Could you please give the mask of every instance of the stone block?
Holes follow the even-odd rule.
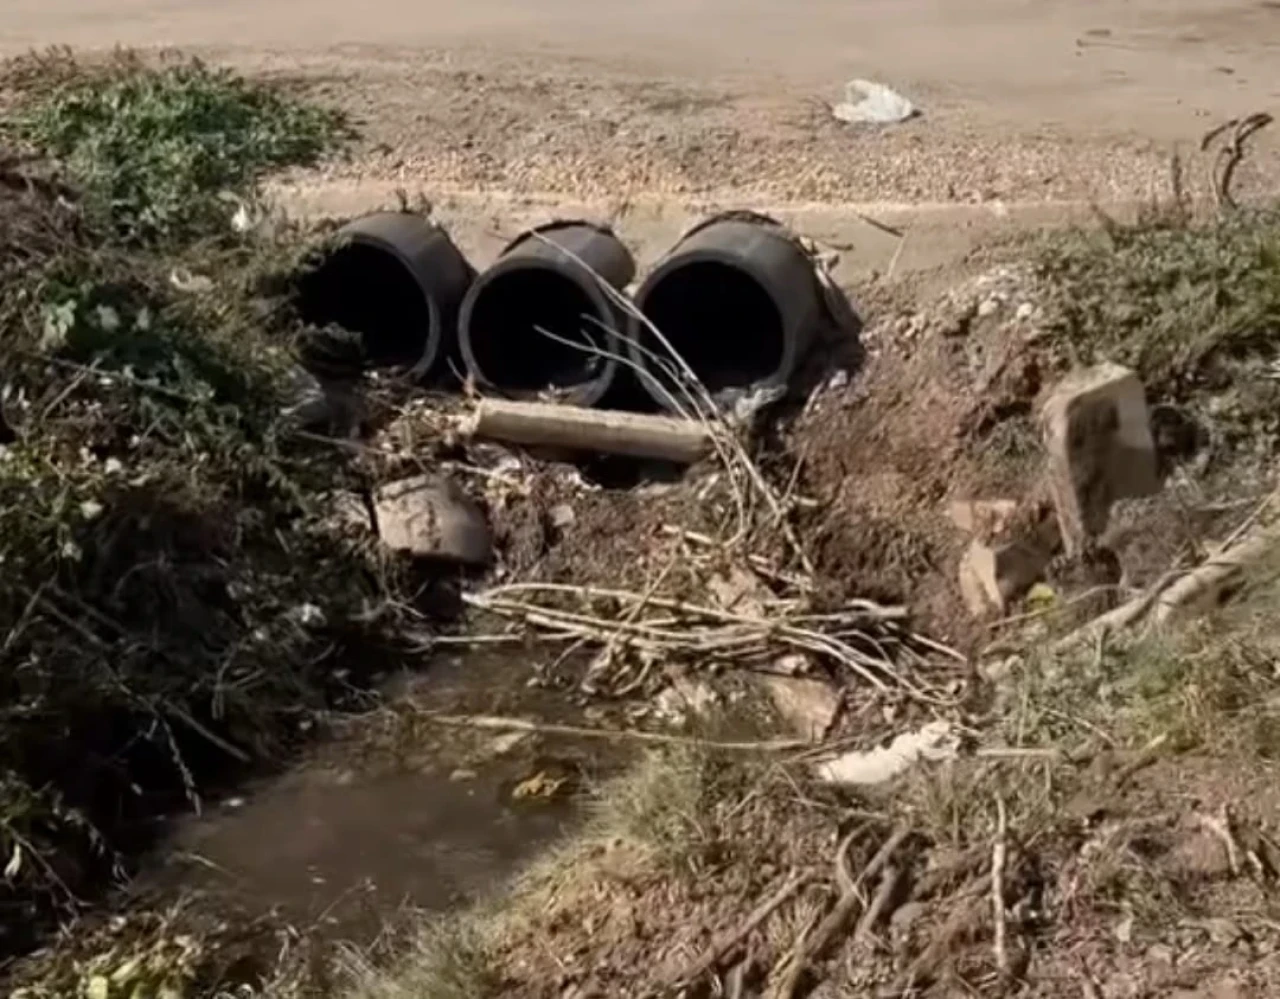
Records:
[[[1054,389],[1040,412],[1048,458],[1050,488],[1059,522],[1063,544],[1068,555],[1077,555],[1105,529],[1112,504],[1119,499],[1152,495],[1160,486],[1155,449],[1143,387],[1133,370],[1107,363],[1073,372]]]

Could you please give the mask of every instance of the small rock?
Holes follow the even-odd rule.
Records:
[[[452,782],[463,782],[473,780],[478,776],[477,772],[473,770],[464,768],[460,768],[450,772],[449,779]]]
[[[491,558],[493,542],[481,508],[452,480],[418,476],[387,485],[377,491],[375,502],[379,534],[384,544],[392,550],[408,552],[414,556],[473,565],[485,565]]]
[[[1019,305],[1015,314],[1017,320],[1022,321],[1028,320],[1035,314],[1035,306],[1028,302],[1024,302]]]
[[[519,731],[502,734],[492,740],[489,746],[490,753],[497,758],[508,754],[531,737],[531,733]]]
[[[1012,524],[1019,507],[1017,501],[1006,499],[994,500],[960,500],[952,501],[949,506],[949,516],[958,529],[984,539],[999,537],[1005,534]]]
[[[997,298],[985,298],[978,306],[976,315],[980,318],[987,318],[994,314],[1000,307],[1000,303]]]
[[[548,515],[551,525],[558,529],[563,529],[575,523],[576,515],[572,506],[566,503],[561,503],[551,508]]]
[[[800,737],[813,741],[819,741],[830,728],[840,708],[841,698],[826,681],[810,678],[762,674],[760,679],[771,699],[775,709],[782,718]]]
[[[961,561],[959,583],[966,606],[975,617],[984,617],[993,612],[1003,612],[1011,601],[1025,593],[1040,577],[1052,560],[1052,552],[1045,546],[1032,542],[1015,541],[1000,543],[988,543],[975,539],[970,545]]]
[[[774,662],[773,672],[788,676],[801,676],[811,672],[813,665],[812,659],[804,653],[789,653],[780,657]]]
[[[1084,549],[1106,526],[1112,504],[1119,499],[1151,495],[1159,490],[1157,460],[1143,386],[1133,370],[1107,363],[1072,373],[1055,388],[1040,412],[1049,458],[1050,486],[1066,551],[1071,556]]]

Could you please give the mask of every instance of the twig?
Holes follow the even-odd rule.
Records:
[[[854,931],[853,938],[855,943],[863,941],[869,936],[886,911],[901,888],[904,878],[904,870],[891,864],[885,868],[876,892]]]
[[[808,940],[805,947],[797,952],[795,961],[784,987],[779,993],[779,999],[793,999],[804,971],[815,961],[819,959],[836,936],[848,923],[863,902],[865,885],[886,867],[896,851],[911,836],[911,830],[904,827],[898,827],[890,836],[868,863],[851,888],[843,893],[831,911]]]
[[[1007,928],[1006,923],[1004,874],[1007,856],[1007,813],[1003,796],[996,796],[997,828],[992,851],[991,896],[994,924],[993,947],[997,969],[1001,979],[1007,979],[1010,971],[1006,938]]]
[[[694,981],[717,965],[801,888],[812,880],[811,875],[793,870],[779,889],[754,909],[742,923],[732,930],[718,936],[699,957],[672,980],[673,985],[685,985]]]
[[[168,713],[172,715],[208,741],[242,763],[250,763],[252,759],[249,754],[212,731],[193,717],[184,709],[178,705],[166,702],[164,706]]]
[[[1240,849],[1236,839],[1230,828],[1229,816],[1225,812],[1224,805],[1224,814],[1218,817],[1203,815],[1198,816],[1201,825],[1215,836],[1220,839],[1227,853],[1229,870],[1233,876],[1238,875],[1240,870]]]
[[[1201,151],[1206,151],[1215,139],[1233,126],[1234,132],[1229,142],[1219,150],[1214,166],[1214,192],[1220,208],[1233,209],[1238,207],[1231,193],[1231,183],[1236,169],[1244,157],[1244,143],[1256,132],[1272,123],[1273,119],[1269,113],[1259,112],[1236,119],[1232,119],[1206,133],[1201,142]]]
[[[446,715],[427,712],[420,715],[423,719],[445,726],[500,731],[516,731],[547,735],[615,740],[628,740],[661,744],[695,746],[715,751],[764,752],[785,752],[809,745],[805,740],[723,741],[704,740],[693,737],[628,729],[601,729],[539,722],[522,719],[480,715]]]
[[[713,398],[691,367],[657,326],[636,307],[633,302],[598,275],[594,275],[601,290],[619,309],[637,320],[668,353],[682,380],[690,390],[691,399],[696,394],[705,408],[700,414],[705,420],[715,420],[724,431],[713,438],[723,438],[731,452],[751,483],[766,502],[785,539],[806,573],[813,575],[814,567],[792,526],[786,519],[786,512],[778,498],[750,457],[741,443],[722,418]],[[556,248],[589,272],[596,274],[581,258],[564,248],[552,243],[539,233],[534,232],[534,237]],[[624,333],[618,334],[630,344],[634,342]],[[732,471],[732,462],[726,460],[726,469]]]
[[[880,674],[890,677],[896,685],[917,700],[928,703],[941,703],[939,698],[924,691],[900,674],[885,654],[876,658],[864,653],[844,639],[796,624],[805,618],[766,619],[762,617],[628,591],[549,583],[519,583],[496,587],[477,594],[464,594],[463,599],[469,605],[496,613],[520,617],[528,623],[561,631],[577,631],[605,642],[606,638],[618,641],[624,633],[631,635],[631,644],[657,651],[729,652],[766,651],[770,642],[794,649],[823,654],[850,669],[883,693],[892,689]],[[726,627],[680,632],[656,627],[651,623],[622,620],[606,621],[591,615],[525,602],[518,598],[523,594],[552,593],[575,596],[581,600],[606,599],[629,605],[645,602],[659,609],[708,620]],[[842,620],[851,624],[869,615],[853,609]],[[866,633],[858,633],[859,638],[875,648],[875,637]],[[822,619],[828,623],[836,619],[826,616]]]
[[[934,975],[937,965],[950,951],[957,936],[971,929],[974,920],[979,917],[983,894],[990,889],[991,875],[986,873],[959,891],[956,896],[960,903],[952,911],[946,922],[933,936],[930,942],[899,977],[893,988],[896,993],[906,993]]]
[[[804,970],[799,958],[805,947],[806,943],[821,917],[821,908],[814,910],[804,923],[789,949],[776,963],[769,976],[769,981],[778,983],[768,990],[768,995],[777,999],[789,996],[794,992],[796,982]],[[786,975],[781,973],[785,967]]]

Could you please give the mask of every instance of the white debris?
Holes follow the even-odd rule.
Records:
[[[933,761],[955,757],[959,740],[947,721],[934,721],[915,732],[899,734],[889,746],[866,751],[849,752],[819,764],[816,769],[818,778],[828,783],[859,786],[882,784],[900,775],[921,760]]]
[[[848,81],[845,88],[845,101],[834,105],[831,113],[836,119],[849,123],[894,124],[916,116],[919,112],[912,102],[885,85],[862,79]]]

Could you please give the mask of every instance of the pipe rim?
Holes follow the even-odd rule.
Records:
[[[475,305],[480,296],[494,280],[514,271],[545,271],[572,282],[592,303],[606,337],[605,349],[613,355],[625,355],[620,334],[612,327],[618,325],[617,310],[599,287],[599,280],[570,257],[561,255],[565,266],[558,266],[553,261],[535,258],[500,258],[475,279],[463,300],[458,315],[458,346],[467,375],[479,386],[500,397],[516,400],[537,398],[539,391],[507,390],[492,382],[479,367],[471,343],[470,324]],[[566,402],[583,406],[591,406],[602,399],[615,380],[620,366],[617,356],[605,356],[602,371],[593,378],[564,389]]]
[[[762,278],[763,269],[753,265],[737,255],[713,248],[704,248],[682,251],[677,248],[652,271],[637,290],[634,299],[635,309],[648,320],[645,304],[651,293],[674,270],[692,264],[712,263],[730,268],[746,276],[768,294],[768,282]],[[663,384],[650,373],[651,360],[639,349],[645,338],[651,335],[646,323],[633,315],[628,325],[627,353],[637,368],[637,375],[648,393],[665,409],[671,409],[666,397],[667,393],[662,387],[655,392],[653,386]],[[798,350],[795,330],[778,309],[783,331],[783,343],[779,365],[766,377],[752,381],[751,386],[769,388],[787,384],[796,365]]]

